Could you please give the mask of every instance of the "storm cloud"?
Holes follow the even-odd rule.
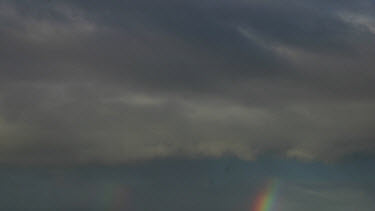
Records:
[[[151,0],[129,1],[10,1],[2,0],[0,6],[0,160],[4,163],[53,163],[124,162],[165,157],[208,157],[235,156],[241,159],[251,160],[265,154],[309,160],[332,161],[360,154],[373,156],[375,152],[375,93],[375,46],[375,4],[371,1],[296,1],[292,0],[278,1],[238,0],[202,1],[164,0],[156,2]]]

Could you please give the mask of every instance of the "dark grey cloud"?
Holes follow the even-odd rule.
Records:
[[[82,1],[0,1],[0,65],[0,108],[1,162],[115,162],[173,156],[189,157],[234,155],[244,159],[252,159],[266,153],[303,159],[334,160],[360,153],[373,154],[375,149],[374,118],[372,114],[375,107],[374,64],[375,18],[373,14],[374,4],[370,1],[282,1],[167,1],[157,2],[143,0],[139,1],[93,1],[89,3]]]

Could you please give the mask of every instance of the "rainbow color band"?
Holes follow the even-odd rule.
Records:
[[[279,185],[279,181],[275,180],[271,180],[267,182],[267,183],[264,187],[258,194],[256,198],[253,203],[253,205],[251,211],[275,211],[274,206],[275,208],[276,196],[278,191]]]

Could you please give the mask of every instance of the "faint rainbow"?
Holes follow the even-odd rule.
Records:
[[[117,211],[128,210],[129,205],[130,201],[130,189],[125,185],[114,183],[106,183],[108,184],[104,184],[102,191],[100,191],[99,199],[102,205],[103,204],[104,206],[106,211]]]
[[[280,184],[279,180],[274,179],[273,180],[269,180],[266,184],[258,193],[253,203],[251,211],[275,211],[275,207],[277,196],[278,191]]]

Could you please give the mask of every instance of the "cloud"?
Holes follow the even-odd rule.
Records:
[[[196,157],[233,155],[245,159],[256,159],[259,155],[268,154],[312,160],[336,160],[360,153],[373,154],[375,149],[373,127],[375,120],[371,115],[375,107],[373,54],[375,50],[370,44],[374,42],[373,16],[369,11],[368,0],[356,5],[344,0],[339,4],[329,1],[286,1],[285,4],[260,1],[164,1],[160,3],[144,1],[99,2],[85,3],[80,1],[20,2],[2,1],[0,5],[0,19],[4,26],[0,30],[1,57],[0,86],[0,102],[1,162],[74,162],[123,162],[172,156]]]
[[[365,30],[369,30],[367,31],[375,35],[375,22],[374,17],[368,16],[366,15],[346,13],[342,12],[344,13],[340,13],[339,15],[343,20],[356,26],[359,27],[363,28]]]

